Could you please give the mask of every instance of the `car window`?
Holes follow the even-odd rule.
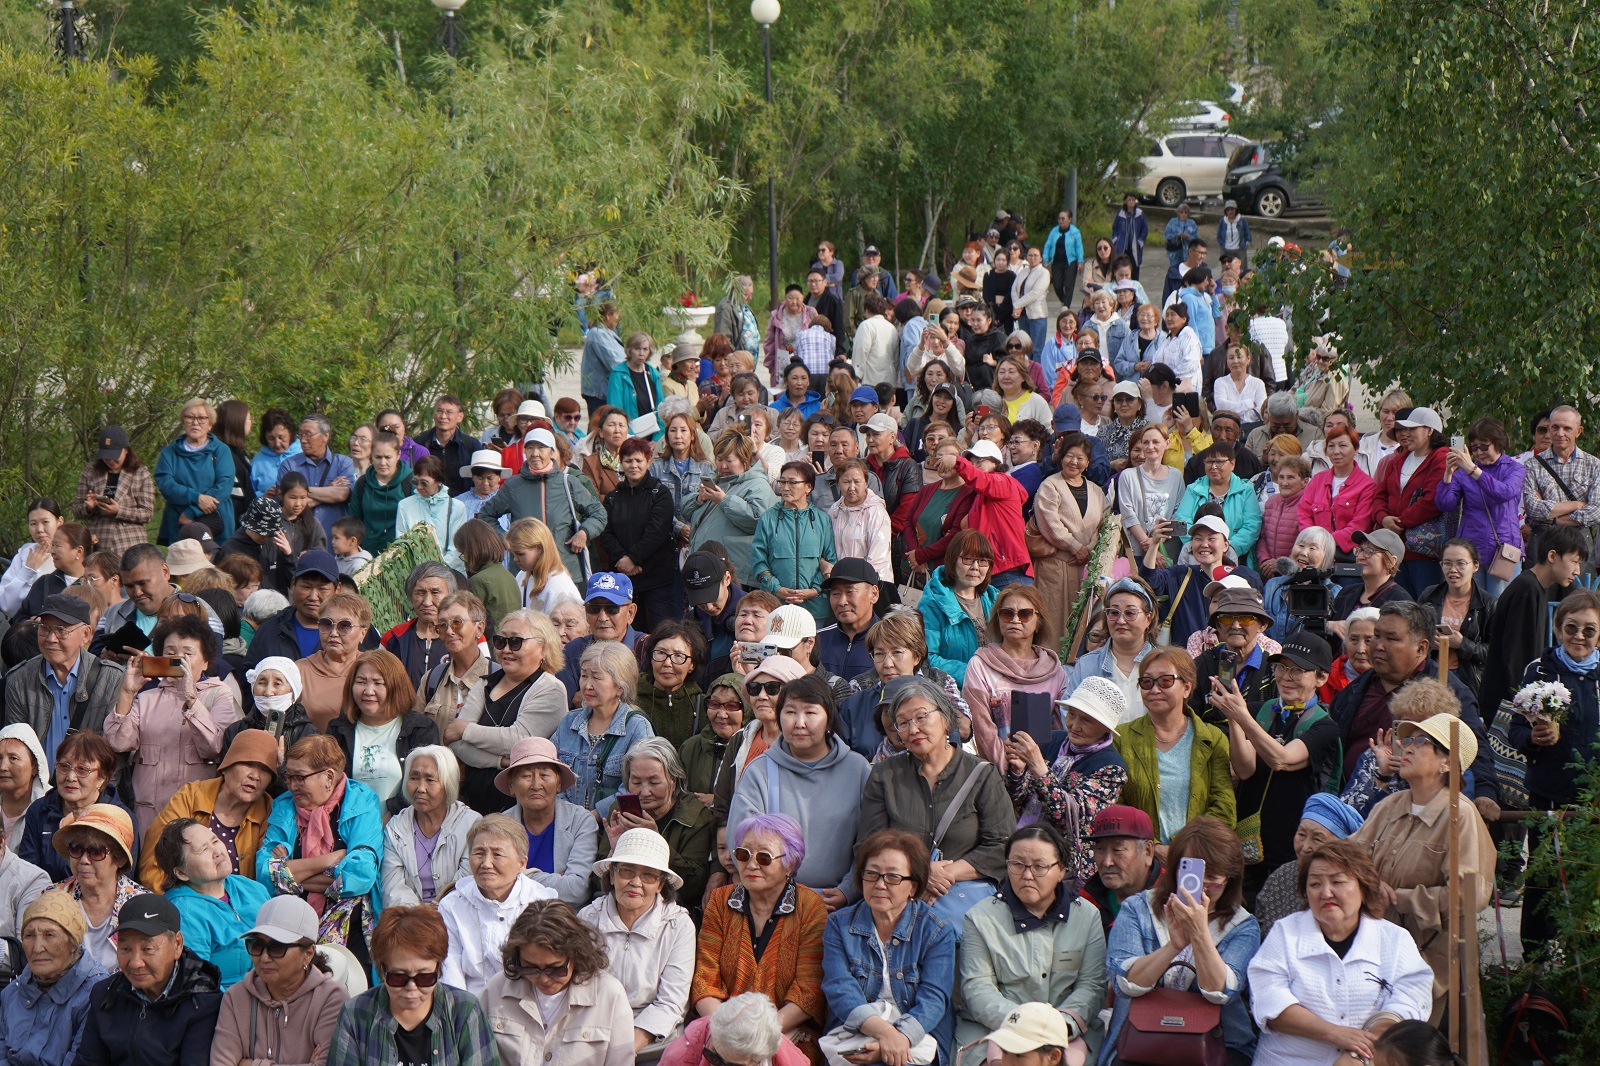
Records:
[[[1146,144],[1144,154],[1145,157],[1162,157],[1164,153],[1161,141],[1153,141]]]
[[[1203,144],[1204,138],[1192,137],[1180,137],[1167,139],[1167,146],[1173,155],[1180,157],[1199,157],[1203,155]]]
[[[1202,154],[1205,158],[1221,159],[1226,157],[1227,151],[1224,138],[1220,137],[1198,138],[1201,142]]]
[[[1258,146],[1251,142],[1245,142],[1234,149],[1229,159],[1228,165],[1229,169],[1242,168],[1253,164]]]

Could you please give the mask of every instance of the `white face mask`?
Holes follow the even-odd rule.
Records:
[[[292,691],[278,695],[268,696],[255,695],[254,700],[256,707],[266,713],[274,713],[288,710],[296,702]]]

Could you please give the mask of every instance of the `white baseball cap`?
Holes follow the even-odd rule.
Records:
[[[992,440],[983,439],[978,441],[968,448],[965,454],[969,457],[979,459],[989,459],[1003,464],[1004,458],[998,446]]]
[[[784,604],[770,613],[767,620],[768,630],[763,642],[783,650],[792,649],[807,638],[814,638],[817,634],[816,618],[803,607],[795,604]]]
[[[1443,422],[1439,415],[1433,410],[1427,407],[1413,407],[1405,417],[1396,421],[1396,425],[1407,429],[1422,428],[1427,428],[1435,432],[1443,432]]]
[[[1225,520],[1218,516],[1212,515],[1207,515],[1191,523],[1191,535],[1194,528],[1205,528],[1221,534],[1227,539],[1231,540],[1231,531]]]
[[[872,416],[865,424],[865,429],[870,432],[883,433],[898,433],[898,423],[890,416],[880,412]]]
[[[524,444],[540,444],[551,449],[555,449],[555,439],[551,430],[543,427],[532,429],[524,438]]]

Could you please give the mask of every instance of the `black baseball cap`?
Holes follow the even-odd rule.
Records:
[[[714,552],[699,551],[689,555],[684,564],[683,577],[687,604],[692,607],[704,605],[716,601],[723,580],[726,575],[726,569],[722,561]]]
[[[164,896],[148,893],[135,896],[125,903],[118,914],[118,931],[132,931],[152,936],[181,932],[181,919],[178,909]]]
[[[1292,635],[1283,642],[1280,652],[1270,657],[1269,662],[1284,660],[1303,669],[1324,672],[1330,672],[1333,658],[1329,644],[1316,634],[1302,630]]]
[[[70,624],[88,624],[90,620],[89,604],[79,597],[65,594],[56,594],[47,597],[38,613],[39,617],[49,616]]]
[[[294,577],[298,578],[302,576],[314,574],[323,578],[327,581],[337,583],[340,577],[336,561],[330,552],[318,549],[303,552],[295,567]]]
[[[122,427],[113,425],[105,427],[98,439],[98,459],[109,463],[120,458],[122,453],[129,445],[129,438],[127,432]]]
[[[836,563],[830,575],[823,585],[825,591],[839,584],[868,583],[876,585],[881,581],[875,568],[865,559],[854,557],[845,557]]]

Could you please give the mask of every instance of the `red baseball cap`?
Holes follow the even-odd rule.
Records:
[[[1143,840],[1155,839],[1152,824],[1148,814],[1140,808],[1124,805],[1113,805],[1102,809],[1094,818],[1090,838],[1126,837]]]

